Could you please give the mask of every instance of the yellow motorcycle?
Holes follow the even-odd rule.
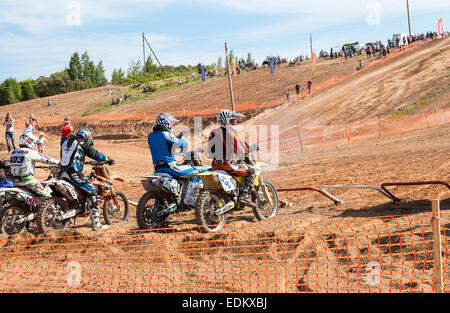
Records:
[[[203,187],[197,199],[195,214],[197,222],[201,225],[203,230],[211,233],[220,231],[224,226],[226,222],[226,214],[235,209],[245,209],[240,207],[239,199],[244,181],[246,177],[233,176],[224,171],[217,170],[215,171],[209,171],[195,175],[202,178]],[[268,167],[267,164],[260,162],[254,162],[252,157],[247,164],[254,167],[256,171],[256,177],[254,185],[250,192],[251,197],[256,206],[252,208],[255,216],[259,221],[272,218],[277,214],[279,203],[277,190],[269,180],[261,178],[261,168]]]

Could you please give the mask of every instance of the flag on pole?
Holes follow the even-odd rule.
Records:
[[[204,65],[201,65],[201,70],[202,78],[202,82],[206,81],[205,80],[205,69]]]
[[[316,53],[314,52],[312,52],[312,70],[315,70],[316,68]]]
[[[272,56],[270,59],[270,67],[271,75],[275,74],[274,73],[274,60]]]
[[[438,22],[438,32],[439,36],[443,36],[443,20],[441,17]]]
[[[233,76],[236,77],[237,77],[236,62],[236,60],[233,60]]]

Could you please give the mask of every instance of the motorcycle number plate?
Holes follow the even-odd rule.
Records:
[[[224,175],[219,174],[218,177],[223,189],[224,189],[225,192],[231,191],[231,190],[235,189],[233,184],[231,181],[232,178],[230,176]]]

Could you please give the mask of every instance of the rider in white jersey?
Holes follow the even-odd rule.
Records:
[[[35,149],[37,139],[32,133],[28,133],[21,136],[19,140],[19,144],[20,148],[13,150],[10,156],[11,170],[14,180],[14,186],[25,187],[29,189],[37,195],[48,199],[52,196],[45,192],[43,187],[39,181],[34,177],[35,167],[35,162],[40,162],[48,164],[57,164],[61,163],[57,160],[47,156],[39,154]]]

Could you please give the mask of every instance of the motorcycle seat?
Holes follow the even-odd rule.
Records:
[[[217,170],[214,172],[226,175],[231,176],[233,177],[234,176],[230,173],[226,171],[222,170]]]
[[[173,179],[175,178],[171,175],[167,173],[155,173],[152,175],[158,176],[165,177]]]

